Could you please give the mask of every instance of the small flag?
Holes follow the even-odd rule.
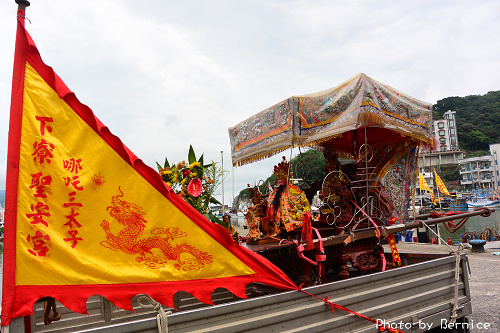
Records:
[[[423,190],[429,191],[429,192],[431,195],[432,202],[434,203],[434,196],[432,192],[424,178],[422,174],[419,171],[419,183],[421,192]]]
[[[446,195],[450,195],[450,194],[446,187],[444,183],[441,179],[437,173],[435,169],[434,170],[436,182],[437,187],[440,192]]]

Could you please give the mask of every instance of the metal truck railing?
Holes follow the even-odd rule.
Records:
[[[363,315],[400,329],[405,332],[424,332],[430,328],[440,327],[443,320],[450,321],[455,297],[455,256],[446,256],[434,254],[402,254],[404,267],[390,269],[386,271],[311,287],[304,290],[324,299],[328,296],[331,301]],[[265,332],[377,332],[376,324],[353,314],[337,309],[333,315],[329,305],[300,291],[281,292],[243,300],[237,300],[226,291],[219,290],[213,298],[219,298],[223,304],[206,307],[188,294],[179,295],[178,304],[181,311],[168,315],[168,332],[248,332],[252,331]],[[158,332],[156,317],[156,312],[133,306],[137,313],[120,310],[110,304],[104,305],[110,307],[110,311],[101,311],[96,302],[94,306],[101,319],[91,323],[89,318],[86,325],[83,321],[86,316],[72,322],[67,318],[66,324],[63,319],[46,327],[37,324],[33,332]],[[466,256],[462,255],[459,268],[458,295],[459,308],[457,316],[459,322],[465,320],[465,316],[471,314],[469,283],[469,275]],[[260,287],[249,286],[248,291],[249,296]],[[58,329],[54,324],[62,325]],[[107,320],[102,316],[107,313]],[[40,316],[39,309],[36,316]]]

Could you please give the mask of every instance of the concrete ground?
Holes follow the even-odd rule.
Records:
[[[470,284],[471,296],[473,312],[469,319],[472,328],[471,332],[500,332],[500,241],[486,243],[485,247],[485,252],[481,253],[473,252],[471,248],[466,248],[461,252],[467,254],[471,271]],[[451,249],[446,245],[442,245],[422,243],[413,243],[399,242],[397,246],[400,252],[415,253],[450,253]],[[241,227],[235,227],[241,236],[247,236],[248,230]],[[455,245],[450,247],[456,252],[459,246]],[[386,252],[390,252],[389,246],[385,245]]]
[[[470,282],[471,297],[473,312],[469,319],[469,323],[474,324],[471,332],[500,332],[500,242],[496,241],[486,243],[484,253],[472,252],[471,248],[463,250],[468,256],[471,273]],[[450,253],[450,248],[445,245],[439,245],[419,243],[412,243],[398,242],[398,250],[401,252],[437,253]],[[456,250],[459,246],[451,246]],[[484,324],[490,324],[488,329]],[[493,254],[498,253],[499,255]]]

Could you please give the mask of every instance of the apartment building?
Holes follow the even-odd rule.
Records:
[[[458,150],[459,145],[458,144],[457,128],[455,118],[456,111],[449,110],[443,114],[444,119],[436,120],[433,121],[433,136],[438,140],[438,146],[437,150],[442,152],[449,151]]]
[[[500,188],[500,175],[499,171],[500,155],[500,143],[490,144],[490,155],[481,156],[462,159],[459,160],[460,169],[460,173],[462,177],[461,184],[467,189],[491,188],[496,189]]]
[[[419,158],[419,167],[422,171],[425,168],[434,167],[441,165],[457,164],[459,160],[464,158],[464,151],[460,151],[459,146],[455,116],[456,112],[451,110],[449,110],[443,114],[443,119],[435,120],[433,121],[432,128],[433,135],[437,143],[437,147],[435,147],[435,151],[430,152],[427,150],[421,150]]]
[[[493,182],[492,188],[496,189],[500,188],[500,176],[499,171],[500,171],[499,167],[500,161],[500,143],[495,143],[497,144],[491,144],[489,145],[491,157],[492,184]]]

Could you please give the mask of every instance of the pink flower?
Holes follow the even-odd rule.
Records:
[[[201,194],[202,188],[202,183],[200,179],[198,178],[194,178],[189,182],[187,191],[189,192],[187,193],[193,197],[197,197]]]

